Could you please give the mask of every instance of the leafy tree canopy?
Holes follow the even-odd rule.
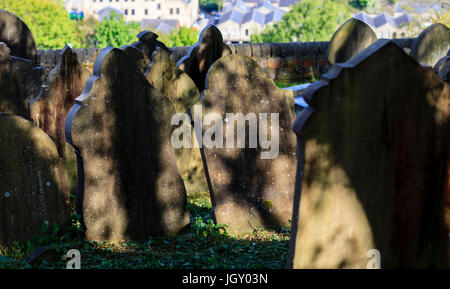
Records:
[[[189,46],[195,44],[198,40],[199,34],[197,31],[187,27],[182,27],[178,30],[173,30],[170,34],[166,35],[161,35],[160,38],[163,43],[167,46],[170,47],[185,46]]]
[[[25,22],[33,34],[38,48],[43,49],[59,49],[64,48],[65,44],[70,43],[75,47],[81,46],[81,41],[75,21],[71,21],[68,13],[64,7],[62,1],[58,0],[28,0],[24,1],[12,0],[0,0],[0,8],[8,11],[18,16],[21,20]]]
[[[271,27],[266,28],[259,34],[251,34],[251,41],[259,43],[266,42],[283,42],[300,41],[304,42],[313,41],[329,41],[338,27],[351,17],[351,9],[346,1],[321,0],[304,0],[299,2],[288,12],[283,16],[282,20],[276,23]]]
[[[97,23],[95,27],[95,32],[94,39],[97,44],[97,47],[102,48],[109,46],[118,47],[128,45],[136,41],[136,35],[140,32],[141,28],[139,23],[125,21],[123,15],[117,15],[113,10],[108,17],[110,18],[106,18],[102,21]]]

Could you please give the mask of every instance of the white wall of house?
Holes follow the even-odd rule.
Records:
[[[83,11],[86,16],[92,16],[96,17],[96,11],[109,7],[112,7],[121,11],[124,12],[126,21],[141,21],[144,19],[155,19],[159,18],[164,19],[175,19],[179,21],[182,26],[191,27],[198,17],[199,9],[199,0],[192,0],[187,3],[181,0],[66,0],[66,8],[70,11],[72,10]]]

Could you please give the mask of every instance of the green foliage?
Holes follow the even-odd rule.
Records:
[[[97,23],[95,27],[95,33],[94,38],[96,43],[98,47],[103,48],[110,46],[115,47],[120,47],[131,44],[136,40],[136,36],[140,30],[140,24],[133,22],[125,22],[123,15],[118,15],[113,11],[108,18],[106,18],[102,21]]]
[[[8,11],[14,14],[27,24],[34,36],[38,48],[43,49],[62,49],[67,43],[71,43],[75,47],[79,47],[81,43],[75,21],[71,21],[68,13],[60,0],[28,0],[24,1],[10,0],[0,0],[0,8]]]
[[[207,12],[216,11],[220,10],[218,9],[223,7],[223,0],[200,0],[200,7]]]
[[[347,3],[342,1],[322,0],[305,0],[299,2],[288,12],[283,16],[282,20],[274,24],[273,27],[268,27],[259,34],[251,34],[251,41],[256,43],[269,42],[285,42],[300,41],[304,42],[313,41],[329,41],[337,28],[347,20],[351,16],[350,12],[350,8]]]
[[[160,39],[167,47],[188,46],[195,44],[198,40],[199,33],[197,31],[187,27],[182,27],[178,30],[173,30],[170,34],[166,35],[162,35],[161,34]]]

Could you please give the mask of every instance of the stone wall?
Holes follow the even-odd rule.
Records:
[[[271,78],[282,83],[292,83],[304,81],[310,81],[316,79],[328,70],[327,51],[329,42],[295,42],[293,43],[268,43],[234,44],[230,45],[233,53],[245,55],[252,57],[267,71]],[[82,48],[78,49],[74,49],[78,57],[79,62],[91,70],[96,57],[101,49],[91,48]],[[58,54],[61,50],[39,50],[41,64],[48,73],[58,62]],[[189,46],[171,48],[173,51],[171,58],[176,62],[188,52]],[[401,48],[411,48],[414,38],[408,38],[406,39],[396,39],[394,40]]]

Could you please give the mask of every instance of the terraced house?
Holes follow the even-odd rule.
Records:
[[[267,0],[251,1],[235,0],[232,2],[226,2],[227,6],[224,5],[224,8],[222,12],[217,26],[220,30],[223,36],[225,42],[232,43],[244,43],[250,41],[250,35],[261,31],[268,25],[272,25],[277,21],[281,20],[286,11],[278,7],[278,2]]]
[[[387,13],[373,14],[368,14],[364,12],[359,12],[353,16],[353,17],[369,25],[375,32],[379,38],[404,38],[410,36],[408,27],[407,27],[411,20],[411,16],[406,13],[396,13],[393,17]]]
[[[141,22],[145,20],[157,19],[170,20],[177,20],[180,26],[184,26],[191,27],[198,17],[199,7],[199,0],[66,0],[66,10],[82,12],[87,16],[93,16],[101,20],[113,10],[123,15],[127,21],[132,21]]]

